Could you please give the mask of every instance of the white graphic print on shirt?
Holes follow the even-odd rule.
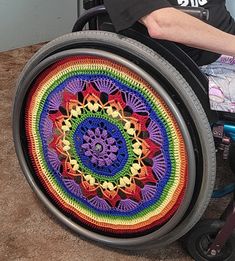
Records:
[[[188,6],[197,7],[206,5],[208,2],[208,0],[177,0],[179,5],[184,6]]]

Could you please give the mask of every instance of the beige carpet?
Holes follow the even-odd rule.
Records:
[[[0,122],[1,126],[0,131],[0,234],[0,260],[51,260],[108,261],[120,260],[124,261],[169,260],[180,260],[182,261],[191,260],[178,242],[164,248],[141,252],[133,252],[114,250],[88,241],[73,233],[55,220],[55,219],[45,208],[35,196],[23,175],[18,163],[15,153],[12,139],[11,120],[12,103],[14,96],[14,87],[17,78],[24,65],[34,52],[38,50],[41,45],[37,45],[2,53],[0,53]],[[221,212],[226,204],[228,199],[213,202],[205,215],[209,217],[217,217]],[[226,169],[222,165],[221,170],[223,173],[223,182],[227,181],[230,177]]]

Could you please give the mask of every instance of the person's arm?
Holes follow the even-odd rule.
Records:
[[[191,16],[173,8],[169,7],[170,8],[165,8],[154,11],[147,15],[141,18],[140,20],[147,28],[150,36],[157,39],[162,39],[172,41],[183,44],[188,46],[210,51],[216,53],[228,55],[235,56],[235,36],[221,31]]]

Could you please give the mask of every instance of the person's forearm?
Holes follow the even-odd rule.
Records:
[[[235,36],[221,31],[191,16],[173,8],[165,8],[155,11],[141,19],[141,22],[146,26],[151,37],[161,39],[172,41],[184,44],[189,46],[206,50],[222,54],[228,55],[235,56]]]

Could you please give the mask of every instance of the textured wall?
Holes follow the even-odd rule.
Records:
[[[0,0],[0,51],[7,50],[36,43],[47,41],[65,33],[70,32],[77,16],[77,1],[75,0],[24,0]]]
[[[235,0],[226,0],[227,6],[229,10],[235,19]]]

